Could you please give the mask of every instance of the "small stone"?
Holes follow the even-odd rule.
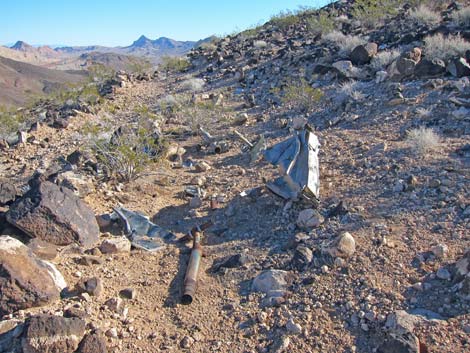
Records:
[[[119,292],[120,296],[126,299],[128,299],[132,300],[137,298],[138,291],[134,288],[125,288]]]
[[[113,298],[111,298],[106,301],[105,304],[109,309],[110,310],[117,313],[121,313],[122,311],[123,301],[121,298],[115,297]]]
[[[319,212],[313,209],[305,209],[299,213],[296,224],[299,228],[308,230],[309,229],[318,227],[324,221],[323,216],[321,216]]]
[[[189,336],[185,336],[181,341],[180,343],[180,347],[186,349],[190,348],[193,345],[195,341],[193,338]]]
[[[329,267],[327,265],[323,265],[321,268],[322,273],[326,274],[327,273],[329,272]]]
[[[369,330],[369,326],[365,323],[362,323],[361,325],[361,329],[366,332],[370,331]]]
[[[195,170],[198,172],[205,172],[211,169],[211,167],[207,162],[203,161],[201,161],[195,165]]]
[[[108,239],[104,240],[99,249],[104,254],[127,253],[131,252],[131,242],[125,237],[115,237]]]
[[[200,197],[196,196],[194,196],[194,197],[190,199],[189,206],[189,207],[193,209],[200,208],[202,205],[202,201]]]
[[[439,244],[431,248],[432,253],[438,258],[441,259],[445,257],[448,252],[448,249],[447,245],[443,244]]]
[[[286,324],[286,328],[289,333],[295,334],[297,335],[301,333],[302,331],[302,327],[301,325],[294,322],[292,318],[288,320],[288,321]]]
[[[118,338],[118,333],[116,328],[112,328],[108,329],[105,333],[106,336],[112,338]]]
[[[81,293],[85,292],[89,294],[90,296],[94,296],[98,297],[102,292],[103,288],[103,285],[101,279],[96,277],[92,277],[85,280],[80,281],[77,285],[77,290]]]
[[[451,278],[451,273],[445,268],[440,268],[436,273],[436,277],[443,280],[450,280]]]
[[[280,270],[266,270],[254,278],[252,285],[252,291],[255,291],[267,293],[273,290],[284,290],[287,286],[287,278],[288,272]]]
[[[353,237],[349,232],[346,232],[341,234],[336,238],[331,246],[326,248],[325,251],[335,258],[337,257],[344,258],[349,258],[355,253],[356,247],[355,241]]]

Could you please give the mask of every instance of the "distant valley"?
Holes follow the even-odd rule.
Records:
[[[49,46],[34,46],[22,41],[18,41],[10,47],[0,46],[0,104],[15,105],[24,103],[29,96],[48,92],[61,87],[66,83],[75,83],[83,80],[89,67],[96,64],[101,64],[114,70],[132,71],[138,68],[147,68],[157,65],[164,56],[179,56],[184,55],[210,38],[199,41],[179,41],[164,37],[153,40],[142,35],[129,46],[121,47],[109,47],[96,45],[88,46],[66,46],[53,49]]]

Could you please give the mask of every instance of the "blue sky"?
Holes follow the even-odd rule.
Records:
[[[19,39],[31,44],[47,44],[86,45],[96,44],[118,46],[129,45],[142,34],[152,39],[163,36],[179,40],[197,40],[215,34],[229,34],[269,20],[270,16],[286,9],[296,10],[301,6],[320,7],[330,2],[329,0],[179,0],[166,1],[133,0],[6,0],[1,3],[0,28],[0,44],[14,43]]]

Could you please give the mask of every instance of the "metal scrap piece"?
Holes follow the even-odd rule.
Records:
[[[164,247],[165,243],[176,240],[176,236],[174,234],[151,222],[147,216],[141,213],[128,210],[121,206],[113,208],[113,210],[123,222],[125,226],[126,235],[129,239],[134,247],[149,251],[156,251]]]
[[[319,197],[319,164],[318,155],[320,144],[318,139],[311,128],[307,125],[304,129],[295,131],[295,135],[275,145],[264,152],[265,159],[271,163],[280,167],[281,172],[284,175],[271,182],[266,185],[272,192],[286,199],[296,199],[302,195],[308,199],[317,200]]]

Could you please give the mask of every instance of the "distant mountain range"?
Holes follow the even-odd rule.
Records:
[[[90,46],[69,46],[56,48],[55,51],[68,54],[80,54],[92,52],[108,53],[112,53],[124,55],[131,55],[140,57],[144,57],[153,63],[158,63],[163,56],[180,56],[185,54],[191,50],[192,48],[212,39],[213,38],[208,38],[198,41],[178,41],[165,37],[161,37],[154,40],[150,39],[143,35],[142,35],[129,46],[121,47],[109,47],[96,45]]]
[[[101,57],[97,53],[103,54],[108,53],[119,55],[129,55],[146,59],[154,64],[158,64],[163,56],[180,56],[189,52],[192,48],[212,39],[211,37],[198,41],[179,41],[164,37],[153,40],[142,35],[129,46],[121,47],[110,47],[97,45],[85,46],[63,46],[53,49],[49,46],[33,46],[23,41],[19,41],[9,47],[0,46],[0,56],[37,65],[58,69],[76,69],[84,66],[84,62],[78,63],[78,58],[87,59],[84,55],[93,53],[93,57]]]
[[[102,64],[115,70],[122,70],[131,71],[139,67],[146,67],[150,64],[158,64],[163,56],[180,56],[189,52],[192,48],[212,39],[208,38],[200,41],[178,41],[164,37],[152,40],[142,35],[130,45],[125,47],[109,47],[96,45],[90,46],[64,46],[53,49],[49,46],[33,46],[23,41],[19,41],[9,47],[0,46],[0,104],[21,105],[32,95],[47,93],[61,87],[67,83],[76,83],[84,79],[88,67],[95,64]]]

